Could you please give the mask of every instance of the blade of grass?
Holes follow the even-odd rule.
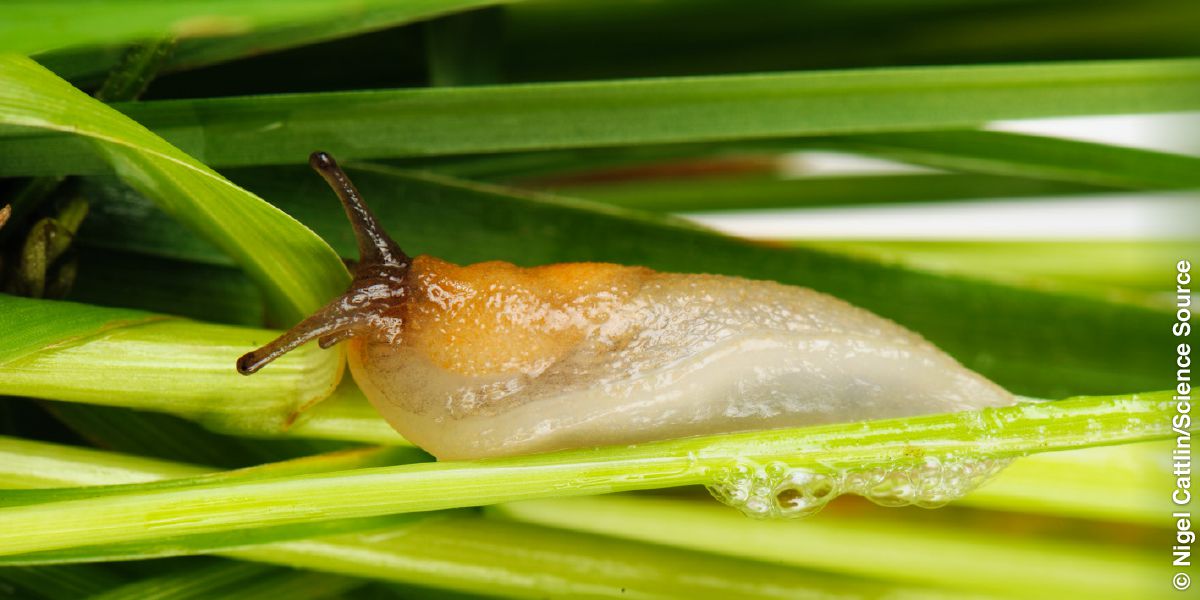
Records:
[[[1171,432],[1170,417],[1176,410],[1169,391],[1132,396],[1088,397],[978,411],[787,430],[776,430],[672,440],[642,445],[580,450],[495,460],[434,463],[156,489],[159,484],[140,484],[93,498],[71,498],[0,509],[9,527],[0,532],[0,554],[13,555],[195,535],[215,535],[248,527],[312,525],[324,521],[492,504],[501,502],[713,483],[713,471],[740,461],[784,462],[793,467],[828,473],[881,466],[911,467],[932,458],[961,457],[1002,458],[1042,452],[1166,438]]]
[[[914,134],[874,134],[830,139],[832,146],[911,163],[961,171],[1043,179],[1091,185],[1133,189],[1179,189],[1200,188],[1200,157],[1041,136],[991,131],[943,131]]]
[[[599,171],[627,168],[636,168],[663,162],[681,162],[695,160],[748,159],[768,163],[771,170],[775,169],[780,154],[806,148],[815,143],[807,138],[783,138],[779,139],[761,139],[708,143],[690,143],[518,152],[460,156],[448,156],[390,160],[386,164],[405,168],[427,170],[458,178],[513,183],[518,186],[543,180],[587,176]]]
[[[1172,574],[1152,546],[1121,540],[1091,540],[1073,530],[1069,535],[1040,532],[1034,524],[1024,531],[1003,531],[1003,526],[1015,526],[992,515],[950,515],[940,510],[936,519],[914,515],[898,520],[880,510],[850,510],[800,522],[749,522],[710,503],[682,499],[617,496],[598,498],[536,501],[504,505],[491,509],[498,514],[524,522],[715,553],[879,579],[940,586],[978,593],[994,593],[1007,597],[1055,599],[1064,597],[1113,598],[1165,598],[1160,582]]]
[[[176,48],[176,41],[172,38],[160,38],[131,46],[122,56],[120,61],[109,72],[99,89],[92,96],[104,103],[138,100]]]
[[[78,276],[66,299],[85,304],[127,308],[186,317],[216,323],[261,327],[266,323],[262,291],[239,270],[226,266],[176,260],[139,253],[112,251],[90,245],[79,256]],[[98,236],[103,229],[99,223],[88,228]]]
[[[772,565],[715,557],[702,553],[674,550],[512,523],[497,522],[461,514],[443,515],[367,533],[249,546],[224,552],[225,556],[360,577],[464,591],[522,597],[543,597],[548,594],[575,597],[677,597],[681,592],[698,597],[763,597],[868,599],[890,594],[916,594],[924,598],[958,598],[964,595],[826,575]],[[90,450],[79,452],[73,469],[60,472],[80,474],[83,483],[92,462],[137,465],[141,459]],[[59,560],[94,560],[147,558],[136,547],[104,545],[89,555],[79,552],[55,557]],[[31,443],[29,455],[60,456],[61,446],[45,443]],[[175,546],[176,553],[215,551],[193,539]],[[0,482],[24,472],[20,466],[0,461]],[[162,462],[156,469],[169,472],[175,465]],[[177,476],[188,476],[187,468],[178,470]]]
[[[0,54],[0,117],[0,124],[20,127],[27,131],[58,131],[91,141],[119,175],[177,219],[184,222],[234,259],[263,287],[275,315],[288,322],[298,320],[336,294],[348,281],[348,274],[338,258],[316,236],[274,208],[236,186],[119,113],[83,94],[27,58]]]
[[[69,429],[57,421],[37,404],[36,400],[7,396],[0,396],[0,434],[5,435],[21,436],[33,439],[55,439],[66,443],[70,442],[83,443]]]
[[[1015,462],[993,481],[955,504],[985,509],[1091,519],[1161,528],[1174,527],[1174,522],[1162,519],[1162,515],[1173,513],[1169,492],[1175,485],[1170,463],[1163,459],[1171,456],[1173,442],[1125,445],[1045,454]]]
[[[693,212],[895,203],[1070,195],[1104,192],[1112,188],[1069,183],[1046,182],[1016,177],[984,175],[905,174],[901,175],[842,176],[820,176],[783,179],[776,177],[708,177],[642,181],[545,186],[546,190],[552,193],[636,209],[669,212]]]
[[[872,133],[974,127],[991,120],[1074,115],[1195,110],[1200,107],[1200,60],[1167,59],[1058,64],[915,68],[578,83],[305,94],[149,102],[117,105],[126,114],[212,166],[288,164],[319,146],[345,159],[438,155],[859,133]],[[88,168],[88,156],[74,143],[51,131],[17,137],[10,131],[0,138],[0,163],[11,169],[0,174],[16,174],[32,165],[53,165],[69,173]]]
[[[208,234],[220,248],[250,264],[250,273],[258,272],[277,313],[293,319],[323,303],[324,287],[346,277],[344,267],[320,240],[281,213],[233,185],[108,108],[89,99],[27,60],[14,57],[1,57],[0,75],[13,81],[0,116],[10,123],[49,128],[64,128],[94,139],[124,177],[136,182],[149,196],[158,198],[177,217]],[[312,356],[293,379],[308,386],[274,389],[276,411],[250,409],[250,421],[277,420],[267,429],[284,429],[302,407],[327,396],[340,376],[343,364],[339,353]],[[212,372],[207,391],[201,381],[174,380],[176,390],[194,383],[200,387],[184,394],[205,404],[228,399],[224,386],[245,390],[248,396],[259,392],[250,387],[239,388],[226,373]],[[161,359],[182,348],[170,340],[172,326],[164,322],[151,327],[159,336],[157,344],[166,348],[156,356]],[[202,343],[174,356],[186,357],[192,350],[233,360],[236,351]],[[134,396],[152,396],[172,386],[159,379],[161,389],[143,386],[132,390]],[[44,341],[47,330],[31,331],[26,323],[23,343]],[[95,316],[90,324],[96,328],[115,325],[116,314]],[[236,415],[236,407],[223,427],[243,430],[248,424]],[[205,408],[175,405],[180,412],[201,420]],[[58,340],[85,334],[76,327]],[[266,240],[266,247],[254,248],[250,240]],[[120,350],[137,350],[137,339]],[[100,370],[91,372],[102,380],[106,375]],[[238,232],[239,226],[249,224],[248,229]],[[129,379],[144,382],[147,378],[137,377]],[[63,333],[60,323],[52,327]],[[10,353],[6,359],[19,358]]]
[[[802,139],[745,142],[725,145],[725,155],[734,152],[768,154],[808,149],[836,150],[886,158],[941,169],[991,175],[980,180],[1002,182],[1009,176],[1013,185],[1037,186],[1036,179],[1044,182],[1046,195],[1113,189],[1187,189],[1200,187],[1200,157],[1043,136],[983,131],[930,131]],[[676,146],[641,148],[631,157],[623,157],[619,149],[586,153],[529,153],[480,159],[447,160],[447,164],[430,164],[432,169],[453,174],[461,169],[467,178],[503,178],[505,173],[471,170],[476,162],[486,167],[488,160],[516,171],[518,177],[525,176],[523,161],[534,169],[531,176],[554,179],[554,169],[579,172],[635,160],[656,160],[721,156],[722,145],[685,144]],[[604,193],[611,189],[617,196],[646,183],[599,185],[551,186],[569,196],[578,188],[578,196],[591,199],[608,200]],[[705,207],[706,198],[696,190],[687,190],[683,181],[674,185],[664,182],[660,187],[649,184],[644,195],[660,194],[670,203],[676,194],[694,197],[698,207]],[[894,175],[877,179],[881,184],[894,177],[902,190],[904,182],[915,183],[926,177],[935,200],[939,181],[933,175],[913,175],[910,181]],[[981,186],[976,197],[998,197],[1004,191],[990,192]],[[712,193],[720,197],[724,190],[716,185]],[[754,199],[757,187],[747,191]],[[729,199],[728,208],[737,206]],[[832,183],[840,178],[826,177]],[[681,202],[679,210],[688,210]]]
[[[455,86],[493,84],[501,82],[502,58],[500,48],[505,13],[502,9],[494,7],[440,18],[424,24],[427,64],[431,86]]]
[[[354,441],[385,445],[410,446],[379,414],[369,403],[351,379],[345,379],[329,397],[314,408],[300,415],[293,426],[281,433],[288,437]]]
[[[389,2],[376,2],[371,5],[360,5],[352,12],[336,18],[307,23],[292,23],[247,35],[185,40],[170,65],[173,69],[187,69],[227,61],[232,59],[342,38],[399,26],[436,17],[498,5],[518,3],[522,0],[422,0],[418,2],[393,0]]]
[[[314,346],[300,349],[260,377],[244,378],[232,368],[238,355],[274,337],[271,331],[199,323],[140,312],[0,295],[0,330],[4,330],[6,343],[0,349],[0,393],[162,411],[193,419],[215,429],[267,435],[284,430],[302,410],[330,394],[343,366],[342,360],[334,360]]]
[[[7,488],[33,488],[121,484],[153,481],[168,477],[185,477],[210,472],[212,469],[176,462],[119,454],[99,452],[91,449],[61,445],[49,446],[45,443],[4,436],[0,436],[0,465],[4,465],[0,475],[0,486]]]
[[[225,468],[237,468],[343,449],[345,445],[306,439],[286,440],[267,440],[221,435],[205,429],[196,423],[167,414],[141,411],[125,408],[64,402],[42,402],[43,408],[86,440],[99,447],[111,450]]]
[[[1081,3],[1076,0],[957,2],[825,2],[781,3],[770,0],[748,0],[736,3],[707,0],[578,0],[569,3],[536,2],[517,5],[508,11],[504,53],[509,80],[534,81],[851,68],[867,66],[1030,62],[1044,60],[1196,55],[1198,44],[1191,25],[1200,18],[1200,8],[1188,0],[1096,1]],[[613,31],[621,31],[620,43],[610,43]]]
[[[0,568],[0,594],[7,598],[33,598],[41,600],[77,600],[122,585],[127,578],[114,572],[112,569],[96,565],[72,565],[64,566],[9,567]]]
[[[406,453],[388,449],[367,449],[302,459],[231,472],[215,472],[210,468],[182,463],[4,437],[0,436],[0,453],[4,466],[0,473],[0,486],[37,488],[63,485],[108,486],[103,488],[72,488],[54,491],[6,492],[5,503],[27,502],[49,492],[57,499],[69,495],[92,497],[119,489],[115,484],[154,481],[167,488],[199,481],[236,481],[298,473],[392,464],[409,457]],[[229,595],[236,588],[238,598],[271,597],[324,597],[360,586],[363,581],[334,576],[299,572],[242,563],[218,563],[195,569],[173,570],[161,576],[145,578],[117,587],[105,586],[105,592],[93,597],[114,600],[121,598],[207,598]]]
[[[332,575],[290,570],[243,562],[222,561],[204,563],[186,568],[175,569],[161,575],[141,579],[90,597],[90,600],[200,600],[212,598],[236,598],[244,600],[287,598],[293,600],[340,598],[347,592],[365,585],[367,581]]]
[[[1188,241],[1021,242],[881,241],[804,241],[803,246],[864,257],[890,264],[900,264],[924,271],[982,277],[1024,286],[1055,282],[1074,289],[1093,287],[1098,294],[1112,295],[1114,286],[1170,296],[1169,303],[1174,304],[1174,292],[1163,284],[1174,276],[1174,266],[1180,257],[1200,254],[1200,244]]]
[[[190,419],[218,432],[271,437],[286,435],[401,445],[409,445],[370,408],[352,382],[330,390],[323,369],[344,367],[340,361],[332,364],[315,360],[321,350],[311,345],[295,351],[265,375],[245,379],[232,368],[237,356],[276,335],[270,331],[199,323],[141,312],[0,295],[0,328],[6,332],[6,345],[0,349],[0,393],[164,412]],[[332,394],[335,399],[329,406],[311,406]]]
[[[410,461],[419,454],[405,448],[367,447],[310,456],[227,471],[218,471],[211,467],[199,467],[192,464],[44,443],[0,436],[0,441],[18,461],[32,465],[20,470],[9,468],[0,472],[0,481],[30,484],[32,480],[22,473],[42,465],[56,470],[45,477],[55,481],[70,481],[72,486],[95,484],[90,487],[65,487],[58,489],[42,487],[8,491],[0,501],[6,507],[69,499],[90,498],[118,495],[128,490],[167,490],[202,485],[220,485],[226,483],[246,482],[313,473],[329,472],[397,465]],[[132,487],[128,484],[107,484],[97,487],[96,479],[104,474],[98,472],[90,479],[77,473],[85,458],[93,458],[103,464],[119,465],[130,473],[139,473],[143,485]]]
[[[557,597],[572,598],[713,598],[862,599],[886,597],[954,598],[961,593],[932,588],[854,578],[834,577],[806,570],[783,568],[776,565],[619,541],[598,536],[565,532],[477,518],[445,517],[426,519],[406,529],[388,532],[277,544],[270,555],[256,555],[257,559],[276,563],[476,593],[531,598]],[[974,592],[963,595],[977,598],[982,596]]]
[[[492,3],[473,0],[293,0],[286,3],[287,10],[281,10],[280,2],[265,0],[183,0],[167,3],[144,0],[122,0],[100,3],[83,0],[61,0],[50,3],[33,0],[12,0],[6,4],[7,19],[0,26],[0,52],[32,53],[70,46],[111,44],[164,36],[186,37],[219,37],[259,30],[277,28],[268,34],[267,48],[294,43],[295,37],[308,32],[307,24],[320,23],[331,37],[345,32],[398,24]],[[338,21],[351,21],[337,26]]]
[[[183,39],[166,66],[169,71],[187,70],[240,59],[371,33],[446,14],[499,4],[512,4],[520,0],[441,0],[417,2],[383,2],[361,7],[351,13],[344,13],[333,19],[289,23],[235,35]],[[110,69],[117,59],[119,48],[88,46],[67,48],[39,54],[36,60],[51,70],[76,84],[86,84],[94,81],[98,75]]]
[[[87,177],[81,188],[92,201],[89,218],[81,228],[77,241],[97,249],[134,250],[177,261],[181,260],[226,266],[235,266],[233,259],[212,242],[193,231],[185,224],[173,218],[144,195],[112,177]],[[209,297],[202,300],[232,307],[243,301],[240,297]],[[137,236],[129,241],[122,240],[125,230],[139,229]],[[253,312],[254,305],[252,296],[246,300],[248,312]],[[232,294],[238,294],[241,290],[231,289]],[[145,252],[153,247],[158,252]]]
[[[656,162],[739,157],[767,159],[786,153],[808,150],[833,150],[885,157],[941,169],[1062,182],[1075,185],[1137,189],[1176,189],[1197,187],[1200,157],[1043,136],[973,130],[951,130],[845,136],[766,139],[754,139],[716,143],[692,143],[551,151],[519,152],[495,155],[398,160],[399,166],[422,168],[457,177],[514,183],[518,185],[590,175],[606,169],[652,164]]]

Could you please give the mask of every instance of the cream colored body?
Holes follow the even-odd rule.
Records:
[[[404,323],[399,340],[365,336],[351,340],[350,363],[354,378],[377,409],[402,435],[441,459],[466,459],[513,455],[581,447],[642,442],[684,436],[959,411],[1014,403],[1011,394],[965,368],[916,334],[871,313],[810,289],[722,276],[655,273],[647,269],[606,264],[580,263],[525,269],[497,262],[461,267],[428,257],[417,257],[408,276],[408,299],[394,310]]]

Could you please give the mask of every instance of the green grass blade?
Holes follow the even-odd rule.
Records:
[[[384,422],[349,381],[337,388],[329,388],[344,363],[327,359],[329,354],[310,344],[279,360],[274,368],[249,379],[238,374],[233,366],[238,355],[274,337],[273,331],[206,324],[142,312],[0,295],[0,328],[6,332],[6,346],[0,349],[0,394],[4,394],[164,412],[190,419],[218,432],[271,437],[285,435],[400,445],[410,445]],[[312,407],[332,394],[332,401]]]
[[[827,205],[854,202],[865,203],[1059,195],[1100,192],[1114,189],[1188,189],[1200,187],[1200,157],[1040,136],[984,131],[939,131],[931,132],[857,135],[795,142],[798,150],[803,144],[888,158],[910,163],[975,174],[974,176],[913,174],[865,177],[808,177],[785,181],[762,178],[699,178],[657,181],[583,183],[545,186],[557,193],[622,205],[659,210],[692,211]]]
[[[469,515],[444,513],[370,532],[252,545],[219,551],[225,557],[438,589],[438,598],[446,594],[441,590],[509,597],[676,598],[681,596],[736,598],[837,598],[871,600],[891,594],[931,599],[989,598],[977,593],[949,592],[934,588],[840,576],[696,552],[654,546],[515,523],[501,522]],[[104,546],[91,556],[77,555],[72,560],[134,559],[146,556],[111,554],[113,546]],[[181,543],[174,546],[177,553],[189,547]]]
[[[424,26],[427,69],[431,86],[458,86],[493,84],[502,82],[503,55],[500,47],[504,29],[505,12],[498,7],[444,17],[431,21]]]
[[[726,142],[651,145],[516,152],[496,154],[399,159],[388,162],[393,166],[431,171],[458,178],[508,183],[518,186],[550,180],[569,179],[573,177],[589,177],[599,172],[627,169],[637,170],[663,163],[679,163],[700,160],[739,160],[741,165],[762,169],[776,169],[779,155],[816,146],[821,138],[766,138]]]
[[[734,3],[717,0],[576,0],[572,2],[529,2],[509,9],[505,44],[506,73],[514,80],[535,81],[793,70],[821,70],[881,65],[1011,63],[1043,60],[1196,55],[1199,45],[1192,26],[1200,17],[1200,7],[1188,0],[1097,1],[1087,0],[952,2],[838,2],[816,1],[782,3],[772,0],[746,0]],[[621,32],[620,43],[610,43],[614,31]]]
[[[1165,59],[1132,61],[960,67],[938,67],[507,86],[308,94],[148,102],[119,105],[128,115],[212,166],[290,164],[319,146],[345,159],[457,154],[860,133],[889,132],[974,127],[991,120],[1076,115],[1195,110],[1200,107],[1200,60]],[[54,165],[67,174],[88,167],[76,144],[47,132],[36,138],[0,137],[0,161],[9,176],[33,166]]]
[[[631,195],[644,184],[646,193],[666,196],[661,202],[682,206],[681,196],[703,208],[710,202],[735,208],[733,200],[707,200],[699,190],[686,188],[695,181],[594,183],[596,171],[665,162],[737,157],[764,159],[785,153],[807,150],[835,150],[885,158],[980,176],[978,188],[970,188],[967,177],[938,180],[932,175],[879,176],[874,182],[883,183],[895,178],[898,196],[924,201],[917,193],[926,193],[931,200],[975,193],[979,197],[1034,195],[1039,184],[1046,195],[1117,189],[1192,189],[1200,186],[1200,157],[1043,136],[971,130],[917,132],[828,137],[765,139],[709,144],[686,144],[566,151],[528,152],[480,157],[447,157],[412,162],[431,170],[468,179],[512,181],[591,199],[608,200],[606,196],[584,192],[613,192],[614,196]],[[832,183],[842,179],[849,185],[853,178],[833,176],[800,180],[819,186],[821,180],[829,180],[830,193],[841,191]],[[750,187],[750,208],[760,195],[773,199],[769,188]],[[908,189],[905,183],[918,184],[924,177],[928,184],[927,191]],[[862,191],[863,198],[892,195],[868,189]],[[727,191],[717,184],[712,194],[720,199]],[[994,181],[999,187],[990,191],[983,184]]]
[[[1073,195],[1111,191],[1111,188],[1070,183],[1049,182],[1015,177],[980,175],[905,174],[901,175],[839,176],[819,176],[784,179],[773,177],[709,177],[566,185],[548,184],[545,189],[552,193],[631,208],[668,212],[694,212],[881,204],[1004,198]]]
[[[114,572],[111,568],[95,565],[10,567],[0,568],[0,594],[7,598],[33,598],[39,600],[74,600],[111,589],[123,585],[127,578]]]
[[[1174,442],[1125,445],[1046,454],[1015,462],[992,482],[959,501],[959,505],[1000,511],[1042,514],[1071,518],[1081,518],[1162,528],[1174,527],[1173,521],[1163,519],[1161,515],[1175,513],[1169,492],[1176,485],[1171,464],[1162,458],[1171,456]]]
[[[4,330],[6,343],[0,350],[0,393],[5,394],[156,410],[190,418],[220,430],[271,434],[285,430],[301,411],[331,394],[344,362],[310,345],[280,360],[270,371],[249,379],[238,374],[233,365],[240,354],[273,338],[275,334],[266,330],[205,324],[138,312],[0,295],[0,330]]]
[[[90,140],[123,179],[135,186],[175,218],[185,223],[229,255],[262,285],[278,318],[290,322],[300,319],[340,291],[349,279],[344,266],[320,239],[276,209],[253,196],[107,106],[87,96],[28,59],[8,54],[0,58],[0,124],[16,126],[25,131],[57,131]],[[298,161],[307,155],[301,152],[291,160]]]
[[[1073,532],[1075,538],[1038,531],[1006,531],[994,515],[968,514],[907,515],[901,520],[866,506],[801,522],[749,522],[712,504],[683,499],[615,496],[582,499],[537,501],[496,507],[499,514],[525,522],[684,548],[893,581],[903,581],[979,593],[994,593],[1005,597],[1051,599],[1067,597],[1110,598],[1158,598],[1162,582],[1172,574],[1155,549],[1149,545],[1109,539],[1092,540],[1085,534]]]
[[[339,445],[310,440],[267,440],[217,434],[191,421],[168,414],[116,407],[66,402],[42,402],[41,406],[57,420],[97,447],[115,451],[226,468],[236,468],[288,459],[337,449]]]
[[[51,488],[43,486],[15,491],[11,490],[0,500],[0,504],[10,506],[118,495],[130,490],[149,491],[253,481],[304,474],[390,466],[406,463],[421,455],[410,449],[383,447],[363,447],[225,471],[191,464],[74,447],[53,445],[0,436],[0,442],[18,463],[29,463],[20,469],[8,467],[0,473],[0,483],[7,487],[10,482],[19,485],[32,483],[23,473],[43,464],[56,469],[49,476],[54,481],[66,481],[71,486],[94,486]],[[97,479],[106,476],[104,472],[76,474],[87,457],[125,470],[128,474],[115,473],[114,477],[138,478],[143,485],[131,487],[132,482],[104,484]],[[17,451],[30,453],[18,455]]]
[[[379,414],[368,402],[357,386],[350,378],[346,378],[332,394],[315,407],[300,415],[296,422],[280,435],[289,437],[352,441],[386,445],[412,446],[410,442],[402,438]]]
[[[1053,180],[1099,186],[1134,189],[1183,189],[1200,188],[1200,157],[1041,136],[989,131],[945,131],[933,132],[866,135],[833,139],[833,144],[858,152],[886,157],[910,163],[962,171]]]
[[[267,552],[234,552],[229,555],[293,566],[490,595],[525,598],[769,598],[813,600],[832,598],[863,600],[890,597],[945,599],[960,597],[985,598],[984,594],[955,592],[914,585],[844,577],[764,563],[621,541],[609,538],[484,519],[458,516],[426,519],[402,529],[387,532],[276,544]]]
[[[247,600],[285,597],[291,600],[317,599],[335,597],[365,584],[365,581],[324,574],[300,572],[241,562],[221,561],[174,569],[164,574],[145,578],[91,596],[89,600],[201,600],[226,597]]]
[[[262,292],[241,270],[227,266],[176,260],[139,253],[111,251],[88,243],[85,251],[80,253],[77,279],[66,299],[75,302],[114,307],[126,307],[145,311],[186,317],[209,322],[260,327],[267,323]],[[87,227],[99,241],[105,239],[100,226]],[[170,221],[175,229],[179,225]],[[164,222],[170,220],[163,215]]]
[[[157,484],[140,484],[90,499],[70,499],[2,508],[0,515],[10,526],[0,533],[0,554],[11,555],[236,531],[249,527],[314,525],[325,521],[483,505],[520,500],[713,483],[718,470],[750,461],[764,465],[778,460],[792,467],[826,473],[886,466],[911,468],[933,458],[962,457],[1001,458],[1050,451],[1165,438],[1171,433],[1169,416],[1176,410],[1170,391],[1132,396],[1080,398],[963,413],[672,440],[636,446],[609,447],[485,461],[431,463],[156,489]]]
[[[91,449],[57,445],[52,446],[45,443],[0,435],[0,488],[33,488],[122,484],[153,481],[164,478],[193,476],[211,471],[211,469],[182,463],[98,451]]]
[[[199,475],[209,475],[198,480],[231,480],[318,470],[361,467],[376,464],[392,464],[398,456],[394,451],[367,450],[301,460],[258,468],[210,475],[211,469],[188,464],[0,436],[0,465],[0,487],[98,486],[172,479],[159,485],[177,485]],[[146,578],[119,586],[113,584],[90,586],[91,598],[110,600],[126,599],[174,599],[218,597],[236,592],[238,598],[274,598],[285,592],[289,598],[322,598],[361,586],[362,580],[312,573],[304,573],[258,565],[226,562],[208,565],[195,569],[178,569],[161,576]],[[37,578],[38,568],[11,567],[0,570],[0,581],[8,580],[27,589],[46,578]],[[68,598],[81,597],[83,590],[73,584],[73,570],[88,567],[54,568],[54,586],[70,585]],[[83,488],[65,490],[80,497],[90,497],[99,492]],[[88,573],[89,584],[101,584],[107,580]],[[9,489],[7,499],[15,499]],[[64,491],[54,496],[61,498]]]
[[[213,64],[241,57],[255,55],[357,35],[449,14],[502,4],[513,4],[521,0],[393,0],[374,2],[366,6],[360,4],[353,12],[334,19],[323,19],[317,22],[293,23],[246,35],[184,40],[170,65],[173,69],[184,69]]]
[[[520,0],[425,0],[420,2],[404,1],[378,2],[332,19],[295,22],[239,34],[216,37],[196,37],[180,40],[177,48],[166,64],[166,69],[172,72],[198,68],[292,49],[390,29],[391,38],[403,37],[407,32],[392,28],[441,15],[501,4],[512,4]],[[38,54],[36,60],[65,79],[77,84],[90,84],[117,62],[120,46],[110,47],[74,47]],[[346,45],[355,56],[367,56],[355,45]],[[293,63],[303,62],[303,57],[292,57]],[[375,50],[369,39],[366,48]],[[346,51],[339,47],[335,51]]]
[[[1200,253],[1200,241],[1031,241],[874,241],[799,241],[802,246],[862,257],[890,264],[899,264],[924,271],[981,277],[1017,285],[1051,289],[1055,286],[1079,291],[1091,290],[1094,295],[1111,298],[1122,288],[1159,296],[1168,296],[1165,303],[1173,305],[1176,299],[1172,289],[1162,284],[1174,278],[1176,264],[1181,256],[1191,256]]]
[[[535,597],[548,594],[603,597],[677,597],[681,590],[696,596],[749,597],[825,598],[831,593],[848,600],[877,598],[884,593],[918,593],[920,597],[948,599],[979,596],[920,589],[910,586],[830,576],[783,567],[652,546],[513,523],[499,522],[457,514],[394,525],[387,530],[250,546],[224,552],[223,556],[374,579],[488,594]],[[72,456],[73,468],[60,471],[65,476],[76,475],[80,484],[92,481],[88,471],[94,463],[123,464],[134,472],[141,466],[149,466],[142,475],[149,477],[187,477],[195,467],[173,463],[148,464],[140,458],[82,449],[62,455],[63,446],[31,441],[14,463],[0,462],[0,485],[25,471],[20,462],[44,456]],[[152,556],[144,549],[109,545],[55,556],[55,560],[137,559]],[[220,550],[193,538],[175,546],[175,554]],[[62,567],[16,568],[0,568],[0,581],[4,574]]]
[[[59,0],[53,3],[34,0],[13,0],[5,4],[6,19],[0,23],[0,52],[32,53],[76,45],[99,45],[138,41],[161,36],[188,37],[221,37],[274,28],[263,47],[272,48],[294,43],[297,26],[320,22],[330,37],[361,29],[351,26],[365,24],[372,28],[394,25],[493,3],[468,0],[295,0],[287,2],[285,11],[278,0],[185,0],[163,3],[146,0],[121,0],[99,3],[82,0]]]
[[[101,86],[93,93],[93,97],[102,102],[108,103],[124,101],[131,101],[139,99],[153,80],[160,72],[164,64],[176,47],[176,40],[169,38],[159,38],[130,46],[122,56],[121,60],[109,70]]]

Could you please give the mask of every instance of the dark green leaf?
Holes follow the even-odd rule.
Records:
[[[150,102],[119,105],[120,110],[194,156],[213,166],[296,164],[318,147],[345,158],[422,156],[545,149],[964,128],[999,119],[1200,109],[1200,60],[1178,59],[1082,63],[918,68],[533,85],[308,94]],[[92,167],[78,144],[50,131],[19,137],[10,129],[0,139],[0,174],[22,174],[36,168],[78,172]]]

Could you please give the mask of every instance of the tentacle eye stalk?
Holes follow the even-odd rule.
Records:
[[[321,348],[327,348],[364,332],[394,340],[400,333],[401,319],[386,314],[406,297],[406,277],[412,261],[386,233],[347,175],[329,153],[317,151],[310,155],[309,163],[326,181],[338,196],[355,233],[360,258],[354,269],[354,278],[348,290],[265,346],[244,355],[237,360],[237,370],[244,375],[253,374],[274,360],[308,341],[317,339]]]

